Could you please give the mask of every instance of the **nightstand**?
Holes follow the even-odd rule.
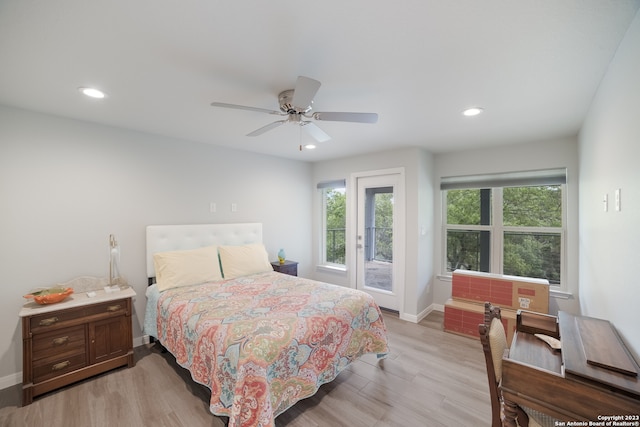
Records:
[[[132,298],[136,295],[131,287],[115,292],[95,291],[96,297],[89,298],[86,293],[73,294],[62,302],[49,305],[38,305],[33,302],[25,304],[18,315],[22,318],[23,356],[23,406],[31,403],[34,397],[72,383],[121,366],[134,367],[132,332]]]
[[[277,261],[271,262],[274,271],[294,276],[297,276],[297,270],[298,262],[287,260],[285,260],[284,264],[281,264]]]

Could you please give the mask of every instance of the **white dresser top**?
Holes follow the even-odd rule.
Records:
[[[42,305],[38,304],[33,301],[25,303],[19,313],[19,317],[25,317],[35,315],[76,307],[125,298],[135,297],[137,293],[130,287],[117,291],[107,292],[103,290],[94,291],[96,295],[93,297],[88,297],[86,292],[72,294],[61,302],[52,304]]]

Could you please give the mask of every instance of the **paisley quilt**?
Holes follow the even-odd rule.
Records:
[[[349,363],[366,353],[375,353],[382,357],[388,352],[386,329],[379,308],[368,294],[351,289],[272,272],[194,286],[170,289],[162,292],[158,301],[157,338],[175,356],[178,363],[189,370],[194,380],[207,386],[211,391],[210,409],[212,413],[229,417],[229,427],[273,427],[275,417],[300,400],[313,395],[322,384],[332,381]]]

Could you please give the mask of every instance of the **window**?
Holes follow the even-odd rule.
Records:
[[[443,197],[445,249],[445,271],[450,272],[456,269],[462,269],[547,279],[552,286],[562,284],[565,240],[565,226],[566,170],[560,170],[527,172],[471,177],[443,178],[441,186]]]
[[[340,181],[323,182],[317,185],[321,195],[322,217],[322,221],[321,264],[340,267],[345,267],[346,241],[346,195],[345,180]]]

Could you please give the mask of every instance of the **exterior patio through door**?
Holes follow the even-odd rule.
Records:
[[[400,307],[394,263],[394,257],[397,247],[397,237],[395,232],[397,228],[397,187],[399,183],[399,174],[359,177],[357,181],[358,207],[357,217],[358,221],[356,242],[357,250],[357,275],[356,280],[357,288],[369,293],[375,298],[378,305],[388,309],[398,311]]]

